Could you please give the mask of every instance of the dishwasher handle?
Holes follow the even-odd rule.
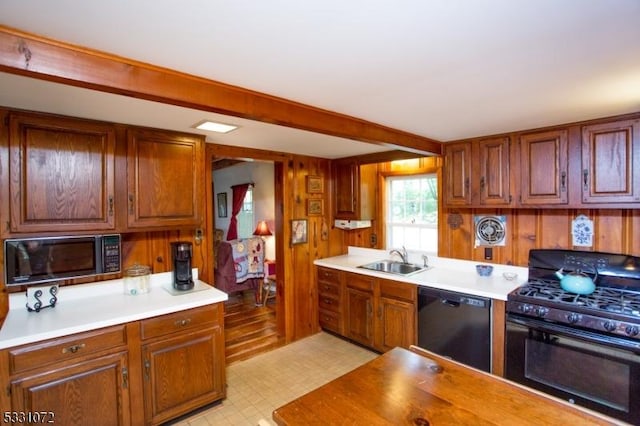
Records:
[[[460,302],[442,298],[441,300],[441,304],[442,304],[449,307],[456,308],[460,307]]]
[[[421,286],[418,290],[418,295],[433,298],[440,299],[442,305],[453,307],[457,307],[464,305],[477,308],[490,309],[491,305],[491,299],[484,297],[455,292],[444,290],[423,287]]]

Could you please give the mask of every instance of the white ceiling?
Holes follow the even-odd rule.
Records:
[[[101,2],[74,0],[0,0],[0,23],[25,31],[262,92],[360,118],[441,141],[446,141],[640,111],[640,0],[370,0],[263,1],[249,0],[113,0]],[[0,78],[0,104],[192,132],[191,124],[217,115],[79,89],[2,74]],[[333,158],[385,150],[378,146],[224,116],[221,121],[241,124],[242,128],[225,136],[209,136],[208,141]]]

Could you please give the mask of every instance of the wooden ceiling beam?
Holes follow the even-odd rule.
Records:
[[[30,34],[4,26],[0,26],[0,70],[10,73],[128,96],[269,123],[370,143],[383,145],[426,155],[441,155],[442,144],[438,141],[356,118],[246,89],[148,64]]]

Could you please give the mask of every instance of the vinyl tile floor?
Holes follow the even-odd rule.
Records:
[[[276,425],[271,416],[275,409],[375,358],[378,354],[323,332],[319,333],[266,353],[261,354],[247,360],[234,363],[227,367],[227,398],[217,404],[172,423],[181,426],[214,426],[239,425],[258,426]]]

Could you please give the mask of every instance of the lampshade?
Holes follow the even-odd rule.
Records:
[[[272,234],[268,227],[266,223],[266,221],[259,221],[254,232],[253,231],[253,235],[260,236],[268,236],[272,235]]]

